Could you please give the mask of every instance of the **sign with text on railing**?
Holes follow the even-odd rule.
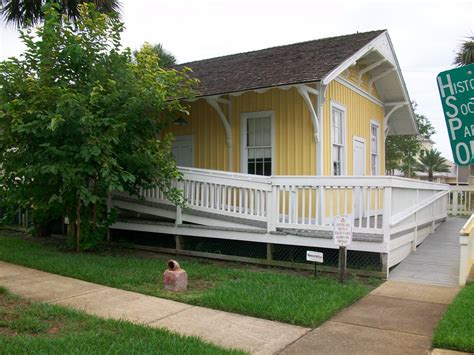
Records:
[[[450,141],[454,159],[457,165],[468,165],[474,163],[474,64],[438,73],[437,80]]]
[[[340,216],[335,216],[334,223],[334,227],[333,238],[336,245],[345,247],[350,245],[352,241],[352,221],[351,217],[346,215]]]

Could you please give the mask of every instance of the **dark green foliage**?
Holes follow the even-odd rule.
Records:
[[[433,174],[436,172],[450,172],[450,167],[446,159],[442,157],[440,152],[435,149],[429,150],[422,150],[420,155],[418,159],[419,161],[416,167],[416,171],[427,172],[428,176],[429,181],[433,181]]]
[[[433,339],[433,347],[452,349],[472,353],[474,353],[474,283],[470,283],[461,290],[453,302],[448,308],[446,312],[436,328]]]
[[[140,50],[144,50],[145,48],[149,48],[152,52],[158,56],[160,61],[160,66],[163,68],[169,68],[178,63],[175,56],[170,52],[164,48],[162,44],[157,44],[153,45],[147,42],[145,42]],[[133,54],[135,58],[139,52],[140,51],[134,51]]]
[[[423,115],[416,112],[417,103],[413,102],[412,104],[415,111],[415,116],[419,132],[419,135],[393,135],[387,137],[385,145],[385,168],[387,172],[391,174],[397,169],[402,171],[406,177],[411,177],[415,175],[416,165],[416,157],[419,153],[421,148],[421,139],[426,138],[430,138],[436,131],[428,119]]]
[[[0,0],[2,6],[1,13],[6,22],[15,24],[18,27],[24,27],[36,25],[44,20],[45,15],[42,8],[44,1],[42,0]],[[98,11],[102,13],[111,14],[117,14],[120,7],[120,2],[116,0],[49,0],[57,5],[57,11],[65,16],[70,20],[74,22],[77,21],[80,16],[80,12],[79,5],[85,3],[91,3],[95,4]]]
[[[457,66],[463,66],[467,65],[472,64],[474,63],[474,36],[468,36],[466,40],[462,43],[461,47],[459,50],[456,54],[453,64]]]
[[[130,51],[121,49],[120,40],[123,24],[115,17],[96,12],[93,5],[80,5],[80,16],[76,23],[63,21],[55,6],[49,4],[44,7],[45,24],[37,29],[37,38],[29,30],[21,32],[21,37],[27,49],[20,59],[13,58],[0,63],[0,162],[3,171],[0,180],[3,189],[1,199],[7,207],[32,209],[35,224],[42,224],[66,215],[71,223],[70,233],[75,236],[77,249],[82,248],[81,241],[90,243],[104,234],[110,220],[106,206],[107,198],[112,191],[124,191],[136,195],[142,188],[159,187],[174,203],[182,203],[182,196],[170,183],[180,176],[170,151],[170,137],[160,134],[179,113],[187,114],[187,107],[178,99],[190,97],[195,81],[189,78],[186,71],[165,70],[160,67],[159,59],[150,47],[145,47],[132,58]]]

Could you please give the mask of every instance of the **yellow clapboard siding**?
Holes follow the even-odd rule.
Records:
[[[383,134],[384,130],[383,119],[384,112],[383,108],[379,106],[345,86],[333,80],[327,88],[326,99],[324,107],[324,140],[325,144],[324,155],[324,175],[331,175],[332,171],[331,154],[331,101],[339,104],[345,107],[346,111],[346,126],[345,130],[346,134],[346,169],[347,175],[353,175],[353,137],[359,137],[364,138],[366,142],[366,174],[370,176],[370,123],[372,119],[380,124],[380,139],[383,140]],[[384,146],[384,142],[381,141],[379,146],[380,152],[380,172],[383,176],[385,169],[384,159],[385,153]]]
[[[313,129],[309,111],[304,101],[296,89],[283,90],[274,88],[263,93],[248,92],[238,96],[224,96],[231,100],[230,111],[233,144],[232,155],[233,164],[232,171],[241,172],[241,114],[250,112],[273,111],[275,118],[274,170],[276,175],[316,175],[316,147],[313,137]],[[380,125],[380,139],[383,140],[383,108],[345,86],[334,81],[327,88],[324,109],[324,158],[323,171],[324,175],[331,175],[331,119],[330,104],[332,100],[346,107],[346,163],[348,176],[353,174],[352,158],[354,135],[366,139],[366,175],[370,174],[370,120],[376,120]],[[203,98],[191,103],[189,122],[188,126],[171,126],[170,131],[177,136],[192,135],[194,139],[194,160],[196,168],[224,170],[229,171],[228,150],[224,126],[214,109]],[[384,141],[380,145],[380,173],[384,173]],[[229,118],[228,105],[221,105],[223,111]]]

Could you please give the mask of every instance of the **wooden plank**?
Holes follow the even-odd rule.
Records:
[[[458,286],[460,255],[459,236],[459,232],[466,220],[465,218],[448,218],[445,223],[441,224],[434,234],[428,237],[417,249],[416,253],[412,253],[390,272],[389,279],[395,280],[445,285],[454,286]]]

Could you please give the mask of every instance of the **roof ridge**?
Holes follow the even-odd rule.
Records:
[[[252,53],[256,53],[274,49],[277,48],[289,47],[299,45],[325,40],[329,40],[340,39],[356,35],[364,35],[374,33],[382,33],[387,31],[387,29],[383,29],[381,30],[375,30],[362,32],[358,32],[350,34],[329,37],[325,37],[317,39],[310,40],[282,45],[278,45],[261,49],[247,51],[230,54],[208,58],[200,59],[177,64],[171,67],[172,68],[186,66],[186,65],[201,62],[220,59],[226,58],[234,56],[238,56]]]

